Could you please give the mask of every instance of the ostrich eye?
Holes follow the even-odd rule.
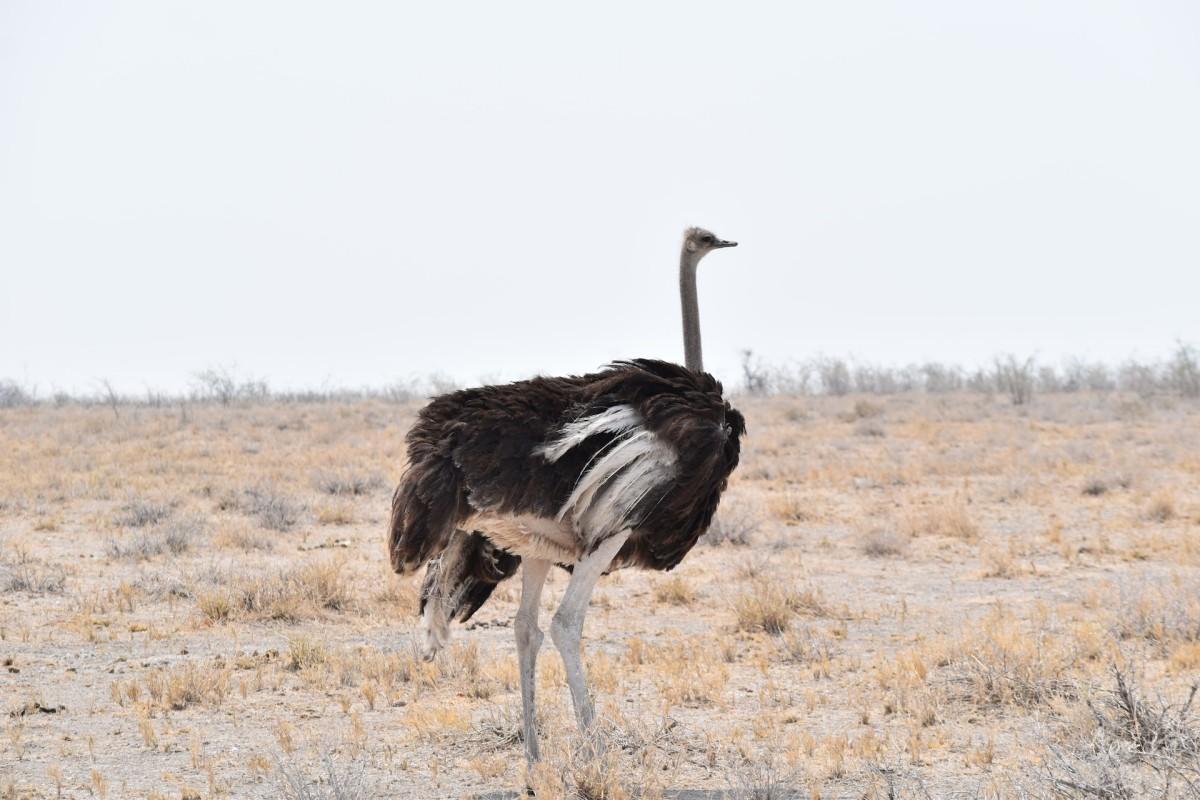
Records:
[[[707,234],[701,237],[701,241],[704,243],[712,243],[714,240],[714,236]]]

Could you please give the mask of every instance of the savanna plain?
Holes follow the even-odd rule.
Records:
[[[559,656],[547,638],[538,673],[543,762],[527,777],[540,798],[657,798],[692,789],[694,796],[742,798],[979,797],[1200,797],[1200,724],[1192,700],[1200,667],[1200,401],[1120,392],[1041,394],[1018,406],[1001,393],[739,397],[750,430],[715,527],[674,573],[617,572],[601,580],[591,605],[583,643],[606,746],[602,758],[579,746]],[[421,402],[365,398],[351,401],[40,405],[0,409],[0,798],[454,798],[521,789],[526,783],[512,624],[520,581],[508,581],[432,663],[419,660],[414,636],[419,579],[391,575],[384,546],[391,491],[404,466],[404,436]],[[560,570],[543,596],[543,628],[567,581]]]

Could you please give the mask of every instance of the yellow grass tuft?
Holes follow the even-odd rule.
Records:
[[[697,595],[690,581],[678,574],[672,574],[656,582],[654,589],[654,596],[660,602],[678,606],[690,606],[695,602]]]
[[[333,559],[309,564],[295,569],[265,576],[240,576],[227,585],[203,591],[197,595],[198,608],[204,617],[214,623],[237,618],[265,620],[296,621],[317,617],[327,611],[346,611],[352,606],[352,595],[349,583],[343,573],[344,561]]]
[[[905,528],[907,533],[914,536],[927,535],[938,535],[970,541],[976,540],[979,535],[979,527],[972,517],[965,503],[956,498],[939,504],[914,511],[905,518]]]

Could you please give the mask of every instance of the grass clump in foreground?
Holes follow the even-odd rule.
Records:
[[[180,555],[189,551],[206,527],[205,519],[197,516],[190,516],[168,521],[149,531],[142,531],[125,541],[114,539],[110,541],[106,549],[108,555],[116,559],[140,561],[165,553]]]
[[[269,620],[292,622],[316,617],[327,611],[341,612],[350,608],[353,601],[352,591],[343,573],[344,563],[340,560],[328,560],[262,577],[239,577],[222,586],[198,593],[197,602],[203,616],[211,622],[222,622],[234,619]]]

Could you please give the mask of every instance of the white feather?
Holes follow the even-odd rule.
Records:
[[[557,516],[558,521],[570,518],[572,527],[589,546],[631,526],[630,516],[642,499],[674,478],[676,458],[673,449],[653,433],[642,426],[642,419],[635,409],[627,405],[621,405],[567,424],[553,441],[538,448],[537,452],[553,463],[592,435],[605,432],[616,434],[611,443],[592,457]]]
[[[584,417],[564,425],[556,438],[536,448],[534,452],[545,457],[551,463],[556,462],[571,449],[580,444],[589,437],[598,433],[621,433],[642,424],[641,416],[634,407],[626,404],[612,406],[599,414]]]

